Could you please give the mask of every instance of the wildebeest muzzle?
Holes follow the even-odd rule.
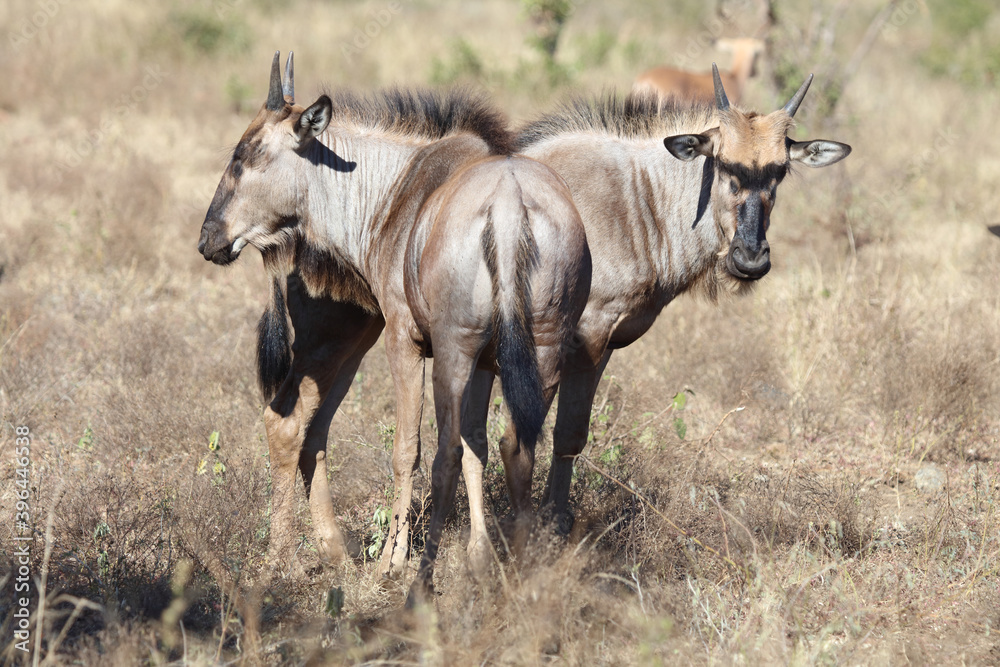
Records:
[[[727,259],[727,270],[736,277],[743,280],[757,280],[767,274],[771,266],[770,260],[769,243],[764,239],[756,250],[751,249],[743,239],[736,237],[731,244]]]
[[[757,280],[767,274],[771,266],[769,245],[765,237],[767,223],[764,206],[758,192],[751,192],[745,201],[739,205],[737,230],[729,249],[727,257],[727,270],[734,276],[743,280]]]
[[[220,265],[226,265],[236,260],[247,243],[241,236],[232,241],[219,229],[221,225],[215,220],[206,220],[202,227],[198,250],[206,259]]]

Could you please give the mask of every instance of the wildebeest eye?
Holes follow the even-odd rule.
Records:
[[[739,190],[739,185],[736,179],[730,179],[730,187],[731,193],[735,195]]]
[[[241,177],[243,170],[243,165],[241,160],[237,159],[233,161],[232,171],[234,177],[238,179]]]

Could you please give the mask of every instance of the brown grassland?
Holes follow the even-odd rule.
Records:
[[[404,587],[379,582],[371,555],[379,551],[391,498],[392,387],[381,343],[368,355],[330,433],[330,483],[338,515],[361,549],[359,558],[344,567],[324,567],[315,556],[304,495],[300,503],[300,568],[260,592],[270,522],[267,448],[254,364],[255,326],[267,295],[257,252],[222,270],[196,254],[199,227],[232,147],[264,99],[271,54],[295,50],[298,99],[307,103],[325,86],[464,84],[486,87],[517,124],[575,92],[626,89],[637,72],[682,56],[696,69],[727,57],[691,39],[753,33],[759,24],[752,2],[733,2],[735,15],[720,31],[711,3],[578,0],[565,24],[552,62],[541,55],[523,2],[188,0],[138,4],[121,0],[43,0],[1,3],[0,155],[0,664],[31,662],[15,645],[17,512],[16,427],[30,428],[31,645],[48,664],[700,664],[1000,664],[1000,240],[987,230],[1000,221],[1000,137],[997,132],[1000,14],[989,0],[900,1],[839,95],[824,93],[820,78],[848,62],[883,2],[777,2],[779,22],[763,76],[752,80],[744,104],[770,111],[784,100],[775,83],[818,72],[793,138],[833,138],[855,147],[847,161],[820,172],[801,169],[784,183],[769,235],[774,266],[752,296],[715,305],[691,296],[676,300],[641,341],[615,354],[597,395],[589,443],[573,484],[576,525],[567,539],[539,527],[522,559],[509,559],[499,529],[493,579],[477,583],[465,569],[463,501],[451,519],[438,566],[436,606],[403,619]],[[508,510],[496,443],[506,418],[499,401],[492,414],[487,506],[500,527]],[[419,557],[435,431],[431,410],[426,414],[409,578]],[[533,487],[540,496],[550,453],[551,414]],[[47,609],[39,615],[36,591],[44,584]]]

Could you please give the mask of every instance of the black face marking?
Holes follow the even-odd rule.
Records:
[[[702,174],[702,179],[696,216],[691,228],[694,229],[702,218],[708,207],[712,194],[712,189],[714,177],[714,171],[716,159],[710,156],[705,158]]]
[[[755,168],[733,163],[726,162],[719,160],[719,170],[735,179],[741,188],[755,190],[770,190],[781,182],[787,173],[788,168],[787,164],[772,163]]]
[[[241,140],[234,150],[233,157],[234,163],[242,163],[249,167],[253,167],[264,152],[262,142],[258,137],[252,137],[254,138]]]

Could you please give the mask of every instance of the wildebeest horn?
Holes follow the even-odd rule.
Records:
[[[290,51],[287,58],[283,85],[282,87],[284,95],[289,103],[294,103],[294,86],[293,63],[293,52]]]
[[[721,79],[717,65],[714,62],[712,66],[713,72],[713,78],[715,95],[717,107],[720,110],[728,110],[730,106],[729,101],[725,92]]]
[[[285,101],[283,97],[280,67],[279,52],[276,50],[272,63],[270,78],[269,92],[266,104],[266,109],[276,111],[284,108]]]
[[[810,74],[806,80],[785,106],[783,108],[790,116],[794,116],[808,90],[813,79],[813,74]]]

